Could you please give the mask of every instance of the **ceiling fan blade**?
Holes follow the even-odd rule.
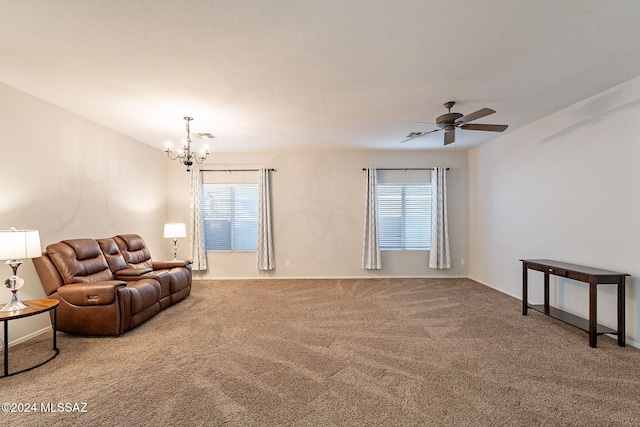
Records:
[[[496,111],[489,108],[483,108],[479,110],[469,114],[462,117],[458,120],[456,120],[456,125],[460,125],[465,124],[469,122],[495,113]]]
[[[461,129],[472,130],[488,131],[495,132],[502,132],[507,129],[508,125],[486,124],[467,124],[460,126]]]
[[[400,143],[403,143],[414,139],[419,138],[428,134],[436,132],[442,129],[437,129],[427,132],[412,132],[407,135],[407,139],[400,141]]]
[[[455,140],[455,131],[449,131],[451,132],[446,132],[444,138],[444,145],[447,145],[453,143]]]

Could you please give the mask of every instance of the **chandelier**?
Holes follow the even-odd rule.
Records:
[[[206,160],[209,153],[207,149],[203,149],[200,153],[192,152],[191,147],[191,143],[190,122],[194,119],[191,117],[184,117],[186,124],[186,128],[187,138],[182,148],[174,155],[171,150],[171,145],[167,146],[165,151],[171,160],[178,160],[182,163],[187,166],[187,172],[190,171],[194,161],[198,164],[202,164]]]

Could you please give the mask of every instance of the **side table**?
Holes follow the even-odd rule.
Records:
[[[59,301],[55,299],[39,299],[23,301],[28,307],[24,309],[8,312],[0,312],[0,322],[4,322],[4,371],[0,378],[13,375],[30,370],[43,365],[56,357],[59,353],[57,346],[57,331],[56,327],[57,321],[57,308]],[[14,372],[9,373],[8,344],[8,321],[44,313],[49,311],[53,312],[52,320],[53,338],[53,355],[44,361],[31,367]]]

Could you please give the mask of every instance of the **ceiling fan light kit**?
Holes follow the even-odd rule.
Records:
[[[468,124],[470,122],[495,113],[495,110],[488,108],[483,108],[467,115],[455,112],[451,113],[451,109],[455,104],[454,100],[444,103],[444,107],[448,109],[448,113],[441,115],[437,117],[435,123],[421,122],[416,122],[422,124],[435,125],[440,128],[432,131],[424,132],[412,132],[408,134],[406,139],[400,142],[404,142],[415,139],[444,129],[444,146],[455,142],[455,132],[456,128],[467,130],[481,131],[502,132],[507,129],[508,125],[486,124]]]

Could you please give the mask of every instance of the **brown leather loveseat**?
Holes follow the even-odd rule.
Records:
[[[169,306],[185,298],[191,293],[191,261],[174,261],[160,262],[152,261],[150,253],[143,239],[134,233],[102,239],[72,239],[49,245],[41,257],[32,260],[47,295],[60,301],[57,311],[57,329],[64,332],[81,335],[119,335],[141,324]]]

